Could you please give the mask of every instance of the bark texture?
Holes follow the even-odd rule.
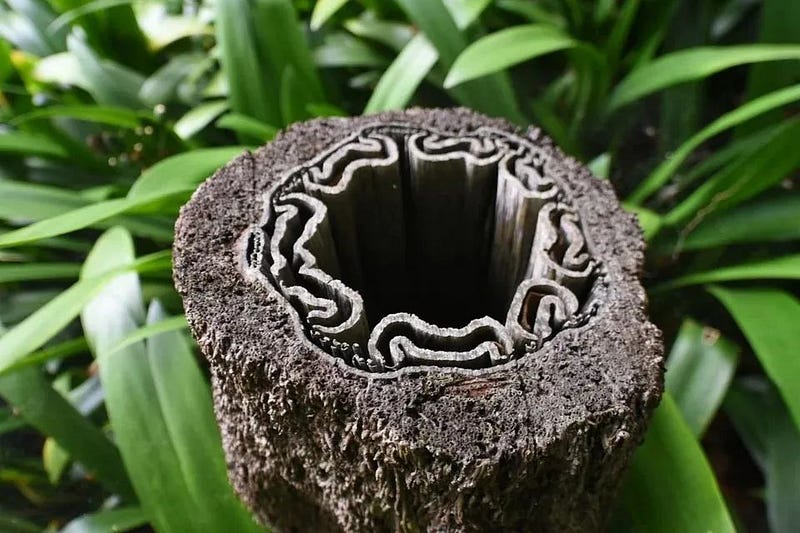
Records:
[[[182,211],[176,227],[174,275],[194,334],[211,366],[215,405],[233,485],[248,506],[265,523],[279,531],[587,531],[602,530],[623,472],[644,434],[648,418],[660,399],[663,383],[661,332],[646,319],[646,295],[640,284],[644,243],[634,216],[623,212],[610,185],[564,154],[536,127],[522,132],[510,124],[463,109],[439,110],[414,109],[351,119],[321,119],[294,125],[258,151],[241,155],[203,184]],[[546,152],[545,173],[557,182],[579,215],[594,257],[604,264],[605,297],[588,323],[560,331],[537,351],[496,367],[474,369],[412,366],[388,373],[362,372],[318,348],[306,338],[296,312],[279,292],[244,275],[244,235],[263,216],[264,194],[285,172],[307,161],[361,127],[391,122],[465,135],[486,126],[522,135]]]

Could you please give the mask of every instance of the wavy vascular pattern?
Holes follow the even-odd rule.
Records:
[[[544,174],[546,155],[523,138],[484,128],[469,136],[454,136],[398,125],[368,128],[348,138],[305,165],[288,172],[266,196],[264,221],[250,232],[247,267],[276,287],[297,311],[309,337],[318,347],[362,370],[380,372],[425,365],[482,368],[497,365],[537,350],[562,329],[583,325],[596,310],[602,268],[592,256],[577,212],[567,201],[558,184]],[[418,315],[434,316],[457,324],[438,325]],[[462,311],[481,315],[468,320],[461,315]]]

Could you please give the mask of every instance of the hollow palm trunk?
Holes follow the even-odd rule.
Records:
[[[282,531],[590,531],[602,528],[622,474],[662,393],[662,337],[645,315],[646,296],[639,281],[644,243],[634,217],[622,211],[609,184],[595,178],[535,128],[522,133],[507,123],[464,110],[414,110],[350,119],[322,119],[294,125],[257,153],[241,155],[205,183],[181,212],[175,242],[175,276],[194,334],[211,365],[216,409],[234,487],[261,520]]]

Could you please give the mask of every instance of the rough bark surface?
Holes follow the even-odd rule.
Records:
[[[602,529],[624,470],[644,434],[648,418],[661,397],[663,374],[661,333],[646,317],[646,295],[640,284],[644,244],[635,217],[622,211],[611,186],[565,155],[535,127],[522,132],[508,123],[464,110],[413,110],[349,119],[321,119],[294,125],[258,152],[242,154],[203,184],[183,209],[176,226],[174,275],[194,334],[211,366],[217,419],[221,429],[232,485],[262,521],[279,531],[593,531]],[[276,290],[245,278],[242,269],[242,235],[262,216],[263,194],[284,171],[303,163],[362,126],[383,122],[402,122],[462,135],[485,125],[524,135],[551,154],[545,172],[557,179],[580,216],[594,255],[604,263],[607,299],[585,326],[561,331],[539,351],[503,365],[479,370],[412,367],[387,375],[356,370],[311,344],[301,331],[296,313]]]

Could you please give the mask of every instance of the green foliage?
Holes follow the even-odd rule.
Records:
[[[207,176],[241,151],[267,141],[292,122],[317,116],[353,115],[417,105],[463,105],[525,125],[537,122],[564,148],[617,188],[649,240],[645,278],[654,320],[663,328],[668,351],[666,395],[627,477],[613,524],[613,531],[732,531],[734,523],[745,529],[792,531],[800,518],[800,394],[798,281],[800,277],[800,197],[797,192],[800,130],[800,9],[796,0],[537,0],[359,0],[222,0],[199,2],[100,0],[0,0],[0,398],[0,441],[4,461],[0,483],[0,530],[37,531],[47,526],[69,532],[123,530],[148,524],[158,531],[258,531],[229,488],[206,380],[196,363],[179,300],[170,280],[170,245],[178,209]],[[731,480],[723,465],[745,460],[764,475],[744,485]],[[767,513],[752,516],[762,498]]]

